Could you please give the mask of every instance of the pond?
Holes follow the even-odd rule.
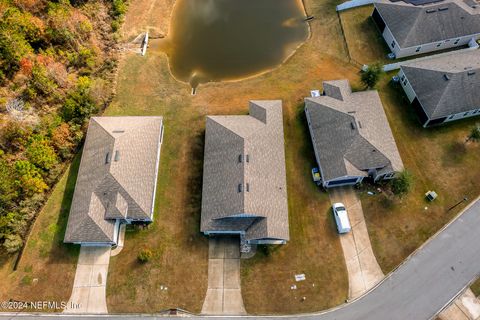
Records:
[[[177,0],[172,15],[169,35],[159,43],[160,50],[164,51],[169,57],[170,70],[175,78],[181,81],[189,83],[194,87],[201,83],[212,81],[223,81],[240,79],[248,77],[270,70],[279,65],[293,53],[298,46],[308,38],[309,30],[301,0]]]

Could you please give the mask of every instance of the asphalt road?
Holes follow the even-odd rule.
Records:
[[[453,299],[480,274],[480,200],[467,207],[463,214],[429,241],[382,282],[364,295],[356,300],[333,309],[321,313],[289,316],[284,316],[289,319],[342,320],[422,320],[431,319]],[[139,319],[166,319],[158,315],[94,315],[89,319]],[[20,318],[25,319],[39,319],[41,315],[1,314],[0,319]],[[45,315],[41,319],[86,319],[80,316]],[[206,319],[209,317],[196,317],[196,319]],[[233,317],[214,317],[225,319]],[[279,317],[264,317],[264,319]],[[248,318],[260,318],[252,316]]]

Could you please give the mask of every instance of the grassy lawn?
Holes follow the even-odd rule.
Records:
[[[109,310],[113,312],[153,312],[172,307],[179,307],[195,312],[200,311],[205,297],[207,281],[207,241],[199,232],[199,224],[205,116],[209,114],[245,114],[248,110],[248,99],[282,99],[284,104],[287,168],[290,210],[291,240],[288,245],[277,248],[268,257],[260,254],[252,260],[242,261],[242,291],[247,311],[251,313],[285,313],[314,311],[342,303],[347,296],[348,284],[341,248],[328,211],[329,199],[312,184],[309,171],[314,162],[314,158],[303,115],[302,101],[312,88],[320,88],[322,80],[347,78],[358,85],[358,69],[349,65],[334,2],[321,0],[310,1],[306,2],[308,12],[316,17],[312,24],[312,38],[290,59],[279,69],[255,78],[231,83],[210,83],[199,87],[195,96],[190,96],[190,89],[185,85],[174,81],[169,73],[166,55],[156,51],[154,42],[146,58],[130,55],[122,61],[118,82],[116,99],[106,111],[106,115],[163,115],[165,122],[165,137],[162,151],[155,221],[149,230],[126,233],[126,245],[121,254],[111,260],[107,291]],[[155,251],[155,258],[144,266],[136,262],[137,252],[144,246]],[[295,291],[290,289],[296,273],[305,273],[308,279]],[[156,18],[169,16],[169,11],[159,6],[148,13]],[[152,18],[135,16],[135,20],[149,24]],[[130,10],[137,12],[136,4],[132,3]],[[302,295],[307,297],[306,302],[299,302]],[[159,289],[161,285],[169,287],[167,291]],[[125,299],[132,303],[125,304]]]
[[[380,265],[385,273],[390,271],[450,220],[465,206],[465,202],[453,209],[448,209],[466,197],[473,201],[480,193],[480,171],[478,165],[480,161],[480,143],[472,143],[464,144],[470,129],[478,119],[466,120],[440,127],[425,129],[420,126],[412,108],[408,104],[401,89],[388,82],[392,75],[388,75],[379,86],[381,98],[384,106],[405,166],[414,175],[414,185],[408,196],[390,201],[384,195],[370,196],[363,194],[362,202],[374,251]],[[424,193],[434,189],[439,195],[438,199],[431,203],[424,200]]]
[[[370,16],[373,11],[373,5],[370,5],[362,7],[346,10],[339,13],[345,37],[349,50],[350,55],[353,60],[361,64],[370,64],[376,62],[382,63],[384,64],[394,62],[386,57],[390,51],[383,38]]]
[[[480,278],[478,279],[471,285],[471,289],[475,295],[475,296],[480,297]]]
[[[62,244],[78,169],[80,157],[78,154],[56,186],[43,209],[39,214],[30,234],[24,253],[17,268],[17,272],[12,272],[13,265],[10,261],[4,261],[0,274],[2,280],[0,284],[0,300],[38,301],[42,300],[59,301],[68,301],[71,293],[79,249],[78,246]]]

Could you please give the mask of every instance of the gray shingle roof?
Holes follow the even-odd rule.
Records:
[[[324,81],[325,96],[305,99],[305,108],[310,120],[309,125],[312,136],[312,141],[319,157],[318,161],[322,172],[322,178],[326,181],[347,176],[368,176],[368,169],[381,169],[392,171],[399,171],[403,169],[403,164],[390,128],[377,91],[368,91],[352,93],[348,80]],[[333,96],[328,96],[333,92]]]
[[[429,43],[433,43],[441,41],[480,33],[480,13],[478,10],[470,9],[465,5],[460,5],[455,2],[445,2],[423,6],[414,6],[409,4],[385,2],[374,3],[377,9],[399,45],[403,48],[411,47]]]
[[[83,151],[64,240],[66,242],[113,242],[115,219],[143,219],[150,220],[152,216],[159,155],[159,146],[161,142],[162,126],[162,117],[93,117],[90,122]]]
[[[250,101],[250,115],[238,116],[208,116],[206,122],[206,128],[202,198],[201,227],[202,232],[231,230],[229,231],[245,231],[246,240],[251,240],[267,238],[289,240],[288,215],[283,127],[281,100]]]
[[[432,119],[439,118],[454,114],[472,110],[480,107],[480,50],[473,50],[446,56],[410,63],[401,67],[416,94],[426,113]]]

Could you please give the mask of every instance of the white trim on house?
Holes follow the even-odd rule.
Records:
[[[159,137],[159,141],[157,151],[157,155],[155,167],[155,180],[153,194],[151,210],[150,216],[150,220],[153,221],[154,209],[155,202],[156,198],[156,193],[158,180],[158,176],[160,159],[161,147],[163,142],[164,130],[164,125],[163,120],[162,118],[161,128]]]
[[[423,108],[423,106],[418,98],[406,75],[404,73],[401,67],[398,75],[400,83],[411,104],[414,100],[417,97],[420,105],[428,119],[426,122],[422,123],[422,127],[426,128],[431,121],[438,119],[439,118],[430,118]],[[444,123],[458,120],[471,117],[480,116],[480,105],[478,108],[458,113],[447,115],[445,120],[442,122]]]
[[[476,41],[476,40],[480,39],[480,33],[468,35],[452,38],[440,40],[435,42],[419,44],[415,46],[403,48],[401,47],[386,23],[380,12],[375,7],[375,9],[385,24],[385,28],[382,35],[387,45],[396,58],[400,58],[417,55],[425,53],[437,51],[441,50],[469,45],[472,40]]]

